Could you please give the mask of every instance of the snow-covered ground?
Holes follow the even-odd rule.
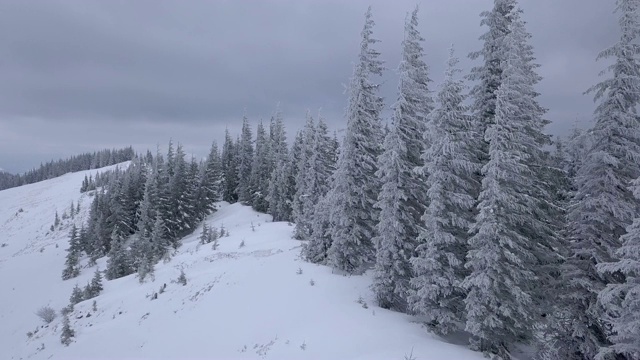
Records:
[[[272,223],[270,217],[238,204],[219,203],[220,209],[206,220],[211,227],[228,229],[231,236],[220,238],[218,250],[198,243],[199,230],[183,240],[183,244],[170,261],[156,265],[155,278],[141,285],[135,275],[104,283],[105,290],[96,299],[97,311],[92,310],[92,299],[76,305],[70,321],[77,337],[67,348],[60,343],[61,316],[45,327],[34,311],[47,304],[58,310],[67,305],[74,284],[86,285],[96,268],[84,268],[80,277],[66,281],[60,280],[71,222],[79,226],[87,217],[91,196],[79,192],[82,179],[94,170],[66,175],[55,179],[0,192],[0,359],[333,359],[403,359],[412,352],[416,360],[439,359],[482,359],[481,354],[471,352],[462,345],[450,344],[430,334],[408,316],[378,308],[374,305],[367,276],[345,276],[333,274],[329,268],[306,263],[299,258],[301,243],[291,238],[293,227],[286,223]],[[55,211],[61,216],[73,202],[82,204],[79,216],[64,220],[61,229],[51,232]],[[176,282],[182,269],[188,280],[186,287]],[[106,264],[103,258],[97,265],[103,270]],[[165,283],[166,291],[158,293]],[[29,339],[27,332],[36,332]]]

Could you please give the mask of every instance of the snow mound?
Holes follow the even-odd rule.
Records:
[[[415,359],[482,359],[481,354],[472,352],[461,345],[449,344],[428,333],[408,316],[375,307],[369,287],[369,276],[344,276],[333,274],[329,268],[306,263],[299,258],[301,243],[292,239],[293,227],[286,223],[271,223],[271,217],[238,204],[219,203],[219,210],[206,219],[207,226],[227,229],[229,235],[220,239],[218,248],[199,244],[200,227],[194,234],[183,239],[183,244],[169,261],[156,265],[154,279],[141,284],[135,275],[104,282],[104,290],[100,296],[76,305],[70,319],[76,336],[68,348],[60,343],[61,316],[45,327],[34,312],[45,304],[59,310],[67,305],[74,284],[84,285],[92,278],[95,268],[84,268],[78,278],[62,282],[61,277],[71,223],[79,226],[86,218],[92,197],[90,193],[80,194],[79,190],[83,177],[107,168],[70,174],[54,179],[0,192],[0,359],[111,359],[115,358],[174,359],[401,359],[412,352]],[[67,218],[59,229],[50,231],[56,210],[61,216],[72,202],[80,204],[80,213],[73,219]],[[187,276],[186,286],[175,281],[182,270]],[[106,259],[100,259],[97,266],[104,270]]]

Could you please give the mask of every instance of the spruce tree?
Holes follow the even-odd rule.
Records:
[[[222,193],[222,200],[232,203],[236,202],[238,198],[236,190],[238,186],[237,159],[235,145],[227,128],[225,131],[225,141],[223,147],[221,158],[221,168],[223,176]]]
[[[328,252],[332,244],[331,231],[333,224],[331,221],[331,199],[333,198],[330,190],[326,195],[320,198],[313,211],[314,215],[311,224],[311,234],[308,242],[303,247],[303,255],[306,260],[313,263],[322,264],[326,264],[328,259]]]
[[[349,89],[349,103],[346,114],[347,126],[333,183],[331,202],[331,221],[335,224],[331,229],[332,244],[329,253],[329,263],[335,269],[351,273],[361,272],[366,264],[371,263],[375,257],[375,251],[373,241],[378,212],[374,207],[379,189],[379,183],[375,174],[377,170],[377,157],[381,152],[382,132],[380,113],[383,107],[383,99],[378,95],[379,85],[373,81],[373,76],[382,76],[382,62],[378,59],[379,54],[372,46],[379,41],[372,37],[374,23],[370,7],[366,13],[359,58],[354,70]]]
[[[150,235],[151,253],[151,257],[153,260],[155,262],[163,258],[170,250],[171,246],[171,242],[166,233],[166,226],[163,220],[160,216],[157,216],[155,220],[153,229]]]
[[[68,346],[71,344],[72,340],[75,336],[75,331],[71,328],[70,321],[68,315],[64,315],[63,320],[63,325],[61,333],[61,343],[66,346]]]
[[[309,208],[304,205],[307,198],[312,196],[309,182],[307,180],[309,173],[315,171],[311,164],[313,153],[313,145],[315,137],[316,129],[313,117],[307,111],[307,120],[301,136],[302,141],[300,145],[298,162],[294,164],[297,168],[297,172],[295,182],[295,193],[293,197],[292,208],[292,219],[296,224],[294,232],[294,238],[304,240],[308,239],[310,232],[308,225],[304,220],[307,214],[305,213]]]
[[[89,285],[90,291],[89,298],[92,298],[97,296],[101,293],[103,289],[101,272],[97,268],[92,279]]]
[[[621,33],[619,41],[599,54],[598,59],[613,58],[613,63],[606,68],[613,75],[590,89],[599,103],[594,113],[595,125],[589,132],[590,147],[577,172],[574,184],[576,190],[568,216],[569,238],[571,242],[571,256],[562,272],[569,289],[565,295],[566,309],[571,319],[567,332],[574,338],[575,347],[564,351],[579,353],[586,358],[593,358],[602,346],[615,352],[618,348],[606,338],[615,339],[616,334],[610,329],[615,326],[618,309],[600,306],[597,301],[597,294],[604,289],[615,288],[626,280],[619,272],[596,272],[597,264],[616,262],[622,239],[640,209],[640,202],[633,195],[629,186],[640,174],[640,123],[638,119],[637,107],[640,101],[640,46],[637,42],[640,29],[638,14],[639,2],[635,0],[617,0],[616,5]],[[613,324],[608,320],[614,317]]]
[[[107,262],[106,277],[111,280],[126,276],[132,273],[133,271],[129,254],[124,243],[126,240],[119,235],[117,229],[114,229],[112,236],[111,246],[109,254],[109,258]]]
[[[214,211],[214,203],[221,200],[222,186],[223,180],[222,175],[222,165],[217,143],[213,142],[208,156],[201,170],[197,199],[198,204],[197,208],[198,218],[203,219],[209,214]]]
[[[70,298],[70,305],[75,305],[85,300],[84,295],[84,294],[81,288],[76,284],[73,289]]]
[[[320,116],[312,145],[312,153],[310,161],[310,167],[305,176],[306,189],[307,196],[303,197],[301,206],[303,215],[296,220],[296,226],[301,228],[306,235],[309,242],[305,249],[305,256],[310,260],[319,256],[324,260],[328,248],[327,244],[321,245],[317,249],[320,253],[312,255],[317,250],[310,250],[315,247],[314,242],[318,241],[324,243],[325,234],[325,230],[321,230],[317,237],[314,234],[314,226],[325,227],[324,221],[329,216],[321,213],[325,210],[324,208],[317,213],[318,205],[325,197],[329,190],[330,186],[331,176],[335,169],[336,155],[333,140],[329,135],[326,122]]]
[[[67,250],[67,254],[65,263],[65,267],[62,274],[62,279],[67,280],[76,277],[80,274],[79,261],[79,257],[81,253],[82,249],[82,245],[79,238],[76,226],[73,224],[71,229],[69,243],[69,247]]]
[[[471,333],[473,347],[497,359],[510,359],[514,343],[531,341],[536,323],[543,312],[539,301],[550,282],[547,267],[553,260],[557,239],[556,229],[549,222],[548,204],[554,203],[545,178],[546,155],[542,148],[550,143],[549,138],[541,132],[546,122],[542,117],[545,110],[538,105],[534,88],[540,77],[535,73],[531,48],[527,43],[530,36],[526,31],[518,9],[514,8],[507,16],[510,20],[509,29],[502,41],[503,53],[502,81],[496,93],[495,119],[484,134],[488,144],[488,162],[482,169],[483,178],[475,224],[470,228],[473,234],[468,242],[467,268],[469,274],[462,284],[467,292],[465,303],[467,314],[466,330]]]
[[[269,214],[273,216],[273,221],[283,221],[288,220],[291,212],[291,205],[289,201],[289,194],[291,193],[290,184],[291,184],[290,177],[292,165],[289,158],[289,152],[287,147],[285,126],[283,122],[282,115],[278,109],[274,115],[275,119],[272,132],[270,133],[272,154],[274,161],[274,168],[269,181],[268,199],[269,205]]]
[[[158,154],[154,160],[153,164],[147,168],[146,182],[145,182],[143,198],[138,209],[138,216],[139,220],[137,226],[138,232],[141,234],[146,232],[149,233],[152,231],[155,218],[159,211],[160,191],[161,187],[160,180],[161,182],[160,175],[162,163],[162,158]]]
[[[263,125],[260,121],[256,131],[256,139],[255,152],[252,166],[250,184],[252,190],[251,201],[252,207],[259,212],[268,212],[268,204],[267,199],[272,168],[271,158],[270,142]]]
[[[504,54],[503,39],[509,31],[511,19],[508,15],[516,6],[518,0],[494,0],[494,9],[482,13],[481,25],[489,27],[487,31],[480,38],[483,43],[482,50],[470,53],[470,59],[482,59],[482,64],[472,68],[468,78],[476,83],[471,89],[470,94],[472,101],[470,109],[472,113],[472,120],[481,145],[480,159],[484,165],[488,160],[488,144],[484,136],[487,129],[494,121],[496,114],[495,108],[496,104],[496,92],[502,82],[502,75],[504,64]]]
[[[444,81],[437,96],[437,107],[431,115],[429,131],[433,142],[429,150],[424,153],[425,164],[423,173],[429,174],[427,182],[429,204],[423,216],[424,227],[419,236],[419,245],[416,250],[417,254],[411,261],[414,271],[414,276],[411,280],[412,291],[409,298],[410,308],[416,313],[426,317],[427,324],[438,334],[446,334],[459,329],[464,324],[466,312],[464,302],[466,293],[461,284],[468,273],[464,266],[467,253],[468,232],[474,220],[474,208],[480,187],[478,176],[479,168],[477,138],[465,105],[464,82],[454,77],[461,72],[457,67],[458,61],[451,50]]]
[[[238,151],[238,185],[237,187],[238,201],[246,205],[251,204],[252,197],[251,180],[251,174],[253,159],[253,155],[254,151],[253,147],[252,132],[246,116],[243,119],[242,129]]]
[[[616,261],[598,264],[597,269],[602,276],[610,276],[614,274],[621,274],[625,279],[617,283],[609,283],[598,295],[599,303],[605,307],[610,315],[606,322],[611,325],[611,331],[608,335],[611,345],[601,348],[598,354],[599,358],[605,359],[625,356],[629,359],[640,358],[640,310],[640,217],[636,216],[635,220],[627,229],[627,233],[620,238],[621,245],[614,254],[618,260]],[[633,191],[636,199],[640,199],[640,178],[634,181]]]
[[[384,151],[378,160],[378,170],[376,174],[380,179],[382,186],[376,206],[380,211],[380,217],[376,227],[378,235],[375,240],[377,248],[373,287],[379,306],[401,310],[406,310],[410,279],[412,275],[412,267],[410,261],[416,247],[416,240],[422,227],[421,218],[424,212],[427,188],[423,178],[415,169],[423,167],[422,153],[426,150],[427,117],[433,108],[429,87],[428,68],[423,59],[424,52],[421,44],[424,40],[418,31],[417,7],[405,23],[405,38],[403,42],[402,61],[399,67],[400,80],[398,88],[398,100],[393,107],[392,125],[385,137]]]
[[[202,230],[199,238],[200,244],[205,244],[209,242],[210,236],[210,229],[206,223],[204,223],[202,227]]]
[[[174,157],[173,173],[169,179],[168,190],[168,204],[167,211],[162,218],[165,222],[167,238],[171,241],[173,247],[177,249],[179,239],[187,234],[191,231],[191,226],[194,222],[194,205],[192,199],[192,182],[189,175],[190,171],[189,166],[185,160],[185,156],[182,145],[178,144]]]

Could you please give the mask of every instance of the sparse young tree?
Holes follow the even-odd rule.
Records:
[[[74,305],[79,303],[85,300],[83,290],[76,284],[73,289],[70,298],[70,305]]]
[[[205,223],[204,222],[202,229],[199,240],[200,242],[200,244],[205,244],[209,243],[211,237],[210,234],[210,230],[207,224]]]
[[[100,270],[97,268],[91,281],[88,288],[89,290],[86,297],[87,299],[96,297],[97,296],[102,292],[103,288],[102,280],[102,276]]]
[[[71,328],[70,321],[68,315],[65,315],[63,321],[63,325],[61,333],[61,343],[66,346],[69,346],[73,340],[72,340],[75,336],[75,331]]]

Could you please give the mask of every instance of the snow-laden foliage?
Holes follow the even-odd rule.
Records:
[[[544,110],[538,105],[533,87],[539,79],[534,70],[530,48],[527,44],[529,36],[520,17],[520,10],[515,8],[507,15],[510,19],[509,31],[502,41],[504,56],[502,81],[496,93],[496,112],[494,121],[487,129],[485,139],[488,144],[489,161],[482,169],[483,178],[475,224],[470,228],[473,234],[469,240],[466,268],[470,273],[462,284],[468,293],[465,302],[467,313],[466,330],[472,334],[472,346],[498,359],[510,359],[513,344],[519,341],[531,341],[533,334],[534,326],[541,313],[539,299],[547,281],[546,266],[551,260],[556,238],[555,229],[550,224],[545,210],[552,200],[544,174],[545,159],[543,149],[545,137],[541,132],[545,122],[542,118]]]
[[[606,69],[613,75],[590,89],[599,103],[594,113],[595,125],[589,132],[589,148],[577,171],[574,184],[575,194],[568,216],[569,236],[571,243],[571,257],[562,272],[568,291],[566,295],[566,309],[574,319],[568,328],[569,332],[576,340],[577,347],[567,351],[579,352],[586,357],[593,357],[603,345],[608,348],[616,335],[610,329],[609,317],[617,317],[615,308],[603,307],[597,303],[597,294],[608,284],[616,284],[626,281],[618,272],[597,272],[595,264],[615,262],[618,258],[616,254],[621,245],[621,236],[626,235],[626,229],[638,214],[640,202],[634,197],[630,188],[631,182],[640,176],[640,123],[637,112],[637,107],[640,101],[640,46],[637,41],[640,30],[638,9],[640,5],[637,0],[617,0],[617,8],[621,33],[620,40],[612,46],[599,54],[598,59],[613,58],[613,63]]]
[[[415,274],[411,280],[412,290],[409,300],[412,310],[426,317],[429,325],[438,333],[445,334],[458,329],[465,320],[464,300],[466,293],[461,284],[468,272],[464,267],[469,229],[474,220],[474,207],[480,186],[477,174],[480,168],[478,160],[478,144],[473,142],[477,139],[465,106],[464,83],[455,77],[460,71],[457,67],[458,60],[453,54],[452,48],[444,80],[436,99],[437,106],[430,117],[429,133],[433,139],[431,147],[424,155],[425,160],[424,173],[429,174],[427,183],[429,204],[423,216],[424,230],[420,233],[416,256],[411,260]]]
[[[402,310],[406,309],[407,297],[412,270],[410,259],[414,254],[417,238],[422,227],[421,217],[425,211],[427,186],[421,173],[417,170],[424,166],[422,155],[427,148],[427,117],[433,108],[429,86],[428,67],[424,61],[423,39],[418,30],[418,7],[406,20],[401,63],[398,70],[400,78],[398,88],[398,99],[393,108],[392,124],[384,139],[384,150],[378,159],[378,169],[376,173],[382,185],[376,206],[380,211],[379,221],[376,226],[377,236],[375,240],[376,250],[375,278],[373,288],[381,307]]]
[[[349,87],[349,99],[346,115],[347,125],[332,185],[330,203],[330,218],[333,225],[330,229],[332,241],[328,256],[330,265],[334,268],[349,273],[357,273],[363,271],[366,264],[374,261],[375,253],[373,241],[378,214],[374,207],[379,190],[379,183],[375,174],[377,170],[377,157],[381,153],[382,131],[380,116],[383,106],[383,101],[379,94],[379,85],[373,78],[382,74],[382,63],[379,59],[379,52],[372,47],[378,41],[372,37],[374,23],[370,7],[366,14],[359,57]]]
[[[240,140],[237,150],[238,158],[237,162],[238,182],[238,186],[236,190],[238,195],[238,201],[244,204],[251,204],[252,200],[251,177],[254,151],[253,144],[253,137],[251,127],[246,116],[244,116]]]

